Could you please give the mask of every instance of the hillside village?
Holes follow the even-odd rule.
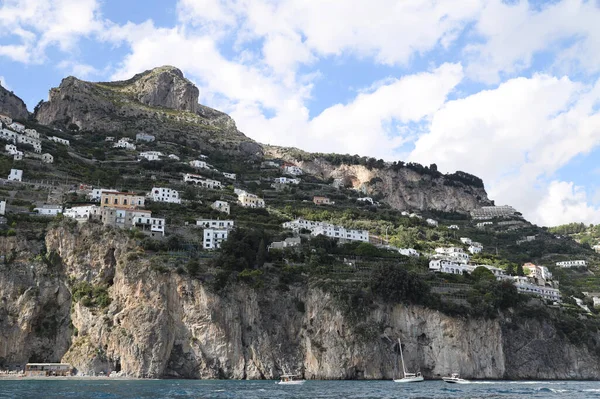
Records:
[[[2,126],[0,139],[6,142],[4,155],[0,158],[6,177],[2,181],[0,211],[7,234],[19,234],[19,222],[7,224],[7,220],[27,217],[72,219],[79,223],[99,223],[109,227],[130,230],[146,241],[155,240],[165,251],[182,253],[186,259],[215,259],[236,229],[258,229],[264,233],[256,252],[267,251],[258,264],[248,266],[251,270],[268,262],[292,265],[311,257],[311,241],[324,236],[336,245],[355,249],[322,263],[330,263],[332,270],[359,271],[361,263],[371,265],[379,259],[416,262],[421,271],[438,277],[431,286],[445,300],[463,305],[468,305],[460,276],[468,276],[480,268],[486,268],[496,280],[513,284],[518,292],[541,298],[557,306],[575,304],[587,314],[600,304],[600,289],[583,291],[577,280],[594,281],[600,258],[567,239],[532,226],[511,206],[482,206],[466,214],[392,209],[379,194],[344,186],[339,180],[325,181],[307,173],[294,160],[268,157],[252,160],[233,160],[218,152],[207,153],[160,139],[142,131],[118,137],[71,131],[56,130],[28,121],[18,122],[0,114]],[[549,258],[535,250],[539,243],[565,249]],[[145,244],[148,249],[158,244]]]

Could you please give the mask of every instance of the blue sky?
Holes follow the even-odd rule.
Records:
[[[572,0],[554,1],[448,0],[441,2],[426,0],[331,0],[326,2],[301,0],[55,0],[5,0],[0,3],[0,80],[26,102],[30,110],[69,74],[91,81],[123,79],[150,68],[167,64],[179,67],[200,89],[200,102],[231,114],[242,132],[259,141],[316,151],[361,154],[387,159],[434,163],[444,172],[463,170],[483,177],[489,196],[499,204],[512,204],[537,224],[552,225],[574,221],[600,224],[600,6],[597,1]]]

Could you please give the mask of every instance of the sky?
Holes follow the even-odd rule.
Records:
[[[309,151],[345,153],[437,165],[441,172],[465,171],[483,178],[489,197],[499,205],[511,204],[529,220],[545,227],[570,222],[600,223],[600,1],[403,0],[0,0],[0,82],[24,100],[30,110],[69,74],[92,82],[127,78],[160,65],[175,65],[200,88],[200,103],[230,113],[241,132],[262,143],[296,147]]]

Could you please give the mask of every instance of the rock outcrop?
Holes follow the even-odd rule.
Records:
[[[50,89],[49,99],[36,108],[35,118],[42,124],[63,129],[102,133],[109,135],[144,132],[156,135],[159,139],[174,141],[194,148],[210,150],[218,149],[244,155],[262,155],[262,148],[236,129],[235,121],[226,114],[202,105],[198,104],[199,90],[177,68],[166,66],[141,73],[126,81],[106,82],[87,82],[71,76],[63,79],[59,87]]]
[[[8,116],[14,119],[24,120],[28,118],[29,113],[25,104],[21,99],[5,88],[1,86],[1,81],[0,83],[0,113]]]
[[[319,288],[302,284],[290,286],[289,290],[255,289],[241,283],[217,294],[197,279],[156,266],[157,260],[145,256],[125,233],[93,224],[76,227],[65,224],[49,231],[46,237],[47,255],[32,256],[24,244],[7,238],[0,243],[18,255],[12,263],[1,266],[0,281],[0,365],[21,364],[27,361],[66,361],[85,373],[117,371],[138,377],[218,378],[252,379],[275,378],[285,370],[302,372],[307,379],[389,379],[397,375],[398,361],[394,346],[401,336],[407,366],[412,370],[421,370],[428,379],[456,372],[470,378],[600,379],[598,355],[584,346],[576,346],[558,334],[552,324],[536,320],[515,321],[510,314],[491,320],[451,317],[424,307],[373,303],[364,317],[357,319],[346,312],[335,297]],[[108,287],[110,305],[103,307],[85,306],[85,302],[72,300],[71,295],[83,281],[93,287]]]

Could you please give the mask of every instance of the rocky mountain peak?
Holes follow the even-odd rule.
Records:
[[[0,113],[5,114],[9,116],[14,119],[18,119],[22,120],[27,119],[29,113],[24,102],[17,96],[13,93],[2,86],[0,81]]]
[[[199,90],[192,82],[185,78],[181,70],[172,66],[162,66],[137,74],[132,78],[126,81],[115,82],[107,83],[114,87],[121,87],[122,90],[132,95],[137,100],[143,104],[155,107],[162,107],[194,113],[198,112],[199,106],[198,107]]]

